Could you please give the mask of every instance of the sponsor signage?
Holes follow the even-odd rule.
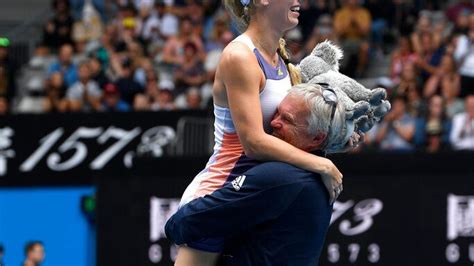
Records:
[[[389,156],[354,155],[346,157],[335,157],[336,164],[348,166],[343,170],[345,190],[334,206],[332,218],[320,261],[321,266],[338,265],[379,265],[383,266],[402,265],[410,266],[429,265],[474,265],[474,237],[473,224],[474,206],[474,181],[469,167],[457,170],[443,169],[437,167],[420,172],[418,167],[426,162],[422,155],[417,159],[405,161],[407,165],[397,168],[374,170],[365,166],[387,163],[387,158],[393,162],[402,161],[405,155]],[[134,165],[136,170],[131,178],[103,178],[99,185],[99,221],[98,235],[99,265],[172,265],[178,249],[166,239],[163,231],[166,220],[176,211],[182,193],[194,176],[204,166],[206,159],[175,158],[171,159],[150,160],[144,163],[139,161]],[[440,164],[452,159],[451,155],[445,157],[429,158],[432,164]],[[237,187],[242,178],[232,184]],[[160,169],[152,174],[149,169]],[[115,241],[118,234],[121,241]],[[356,156],[358,163],[353,163]]]
[[[80,184],[91,183],[91,176],[107,172],[115,172],[119,173],[128,172],[132,166],[134,158],[138,156],[146,156],[158,158],[175,155],[179,132],[178,125],[184,116],[187,119],[207,117],[205,112],[184,112],[121,113],[67,114],[32,115],[20,115],[0,117],[0,185],[21,184],[42,184],[48,180],[52,183],[76,183]]]

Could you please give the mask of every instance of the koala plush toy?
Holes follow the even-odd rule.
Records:
[[[339,61],[344,54],[340,48],[328,41],[324,41],[316,46],[310,55],[304,58],[298,66],[301,73],[303,83],[326,84],[335,91],[338,99],[345,107],[346,111],[346,123],[341,136],[340,143],[330,146],[329,151],[336,152],[343,149],[354,132],[361,135],[368,131],[389,111],[391,107],[390,103],[386,100],[386,90],[382,88],[377,88],[372,90],[368,89],[353,79],[339,72]]]

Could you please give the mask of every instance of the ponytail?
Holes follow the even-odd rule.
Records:
[[[285,63],[287,67],[290,77],[292,85],[296,85],[301,83],[301,74],[298,68],[290,62],[290,56],[286,48],[286,41],[282,38],[280,38],[279,43],[278,53]]]

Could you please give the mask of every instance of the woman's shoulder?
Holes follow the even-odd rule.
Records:
[[[247,66],[253,63],[258,63],[255,58],[254,52],[250,50],[249,47],[242,43],[238,42],[230,42],[224,49],[221,58],[220,64],[223,65],[230,64],[234,66],[238,64],[241,66]]]

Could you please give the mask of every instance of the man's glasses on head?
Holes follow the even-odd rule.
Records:
[[[332,122],[335,114],[337,103],[337,96],[334,90],[330,88],[328,83],[315,83],[319,85],[323,88],[322,95],[325,102],[332,106],[332,108],[330,120],[330,127],[331,129]]]

